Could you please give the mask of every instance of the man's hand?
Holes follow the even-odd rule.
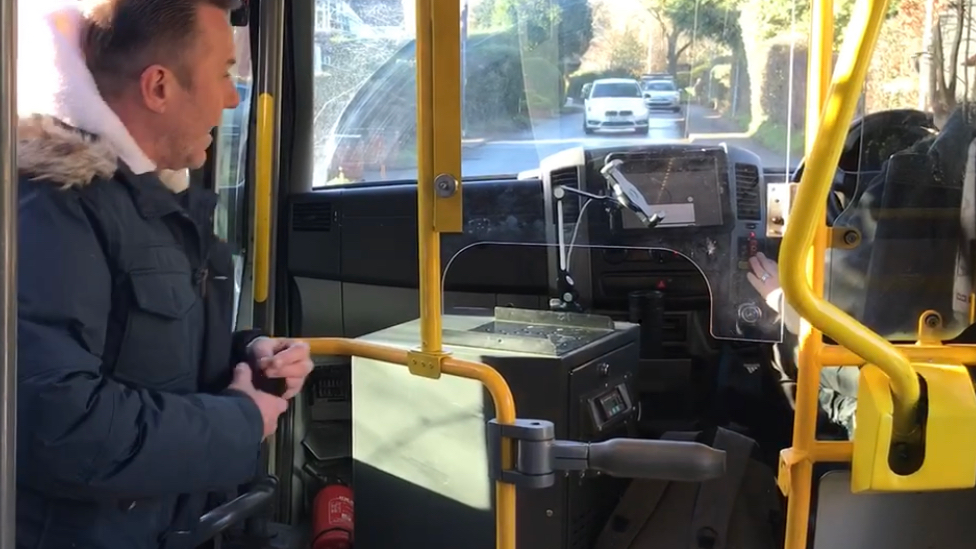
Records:
[[[301,390],[306,378],[311,372],[314,366],[310,354],[310,349],[306,343],[286,338],[278,338],[258,337],[247,346],[248,353],[260,370],[269,378],[285,379],[287,389],[282,398],[291,399]]]
[[[276,431],[279,416],[287,410],[288,405],[285,399],[257,390],[253,384],[251,367],[245,363],[236,365],[232,382],[229,387],[245,394],[251,398],[257,406],[263,419],[263,437],[266,438]]]

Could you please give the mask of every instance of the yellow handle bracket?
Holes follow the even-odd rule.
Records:
[[[807,282],[804,271],[805,255],[812,243],[818,225],[824,222],[826,201],[845,138],[863,87],[863,83],[888,5],[886,0],[875,1],[859,0],[852,15],[851,28],[861,30],[860,35],[845,40],[812,149],[798,189],[789,225],[785,232],[780,253],[781,282],[785,298],[800,315],[821,331],[883,371],[889,379],[893,400],[893,428],[895,437],[909,437],[917,430],[915,410],[920,396],[919,381],[907,357],[887,341],[833,305],[816,295]],[[822,257],[813,260],[824,262]]]
[[[421,350],[417,350],[408,352],[407,366],[410,374],[431,379],[439,379],[442,374],[444,361],[450,354],[445,352],[425,352]]]

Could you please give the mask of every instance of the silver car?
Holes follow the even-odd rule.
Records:
[[[680,94],[673,80],[661,80],[645,81],[642,85],[645,105],[650,109],[654,109],[669,110],[676,113],[681,112],[680,98]]]

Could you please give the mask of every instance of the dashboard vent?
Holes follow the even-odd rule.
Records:
[[[324,202],[316,201],[314,202],[302,202],[293,204],[291,213],[292,219],[292,230],[298,232],[330,232],[333,215],[331,202]]]
[[[755,165],[736,163],[735,168],[736,202],[737,219],[746,220],[761,221],[761,201],[759,169]]]
[[[579,167],[569,167],[551,171],[550,178],[552,188],[559,186],[571,187],[576,189],[580,188]],[[581,204],[581,196],[574,194],[568,193],[563,200],[564,221],[567,225],[578,221]],[[553,201],[553,220],[557,219],[557,213],[555,201]]]

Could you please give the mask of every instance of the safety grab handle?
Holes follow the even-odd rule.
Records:
[[[493,420],[488,422],[489,474],[494,479],[528,488],[545,488],[554,485],[557,472],[574,471],[594,471],[617,477],[696,482],[722,477],[726,468],[726,453],[697,442],[619,438],[596,443],[559,440],[554,439],[555,428],[553,422],[542,420],[518,419],[512,424],[501,424]],[[503,467],[500,460],[505,454],[499,444],[502,437],[515,440],[514,468]]]
[[[234,499],[217,507],[201,517],[197,526],[190,534],[192,541],[191,547],[196,547],[215,537],[232,526],[243,523],[247,520],[263,510],[270,503],[278,484],[277,478],[268,476],[251,485],[248,491]]]
[[[856,4],[850,25],[853,29],[864,29],[864,33],[854,33],[845,40],[836,64],[835,74],[797,192],[780,250],[780,275],[782,288],[786,301],[813,326],[885,373],[888,377],[893,399],[893,428],[895,437],[905,439],[917,432],[916,407],[920,397],[920,384],[908,358],[889,342],[815,293],[806,279],[804,266],[807,262],[807,255],[818,229],[823,230],[827,198],[843,145],[859,99],[871,57],[863,53],[873,51],[886,12],[883,3],[861,1]],[[815,257],[812,261],[823,262],[824,257]]]
[[[724,475],[726,470],[726,453],[697,442],[629,439],[612,439],[604,442],[584,444],[587,454],[587,469],[622,478],[638,478],[685,482],[699,482],[718,478]],[[580,444],[560,441],[559,445],[568,451],[570,445]]]

